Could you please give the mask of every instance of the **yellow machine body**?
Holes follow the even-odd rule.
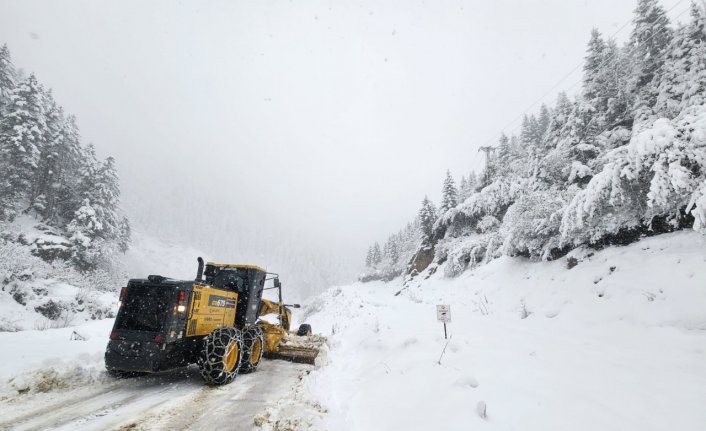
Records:
[[[238,294],[236,293],[197,284],[194,284],[192,293],[193,297],[188,314],[187,328],[186,337],[207,335],[217,328],[224,327],[233,326],[235,321]]]

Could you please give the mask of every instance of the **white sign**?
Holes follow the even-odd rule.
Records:
[[[436,306],[437,310],[437,320],[444,323],[451,322],[451,318],[450,305],[438,305]]]

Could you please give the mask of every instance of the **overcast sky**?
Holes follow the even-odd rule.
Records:
[[[152,228],[176,219],[174,214],[198,206],[214,216],[227,217],[251,231],[294,232],[316,243],[329,243],[357,253],[413,218],[425,193],[438,202],[443,175],[448,167],[457,178],[482,164],[477,147],[497,138],[503,128],[582,60],[592,26],[610,36],[631,18],[635,0],[411,1],[14,1],[0,0],[0,43],[7,42],[17,66],[36,74],[41,82],[52,88],[59,103],[76,115],[85,140],[95,144],[100,154],[116,156],[123,183],[123,199],[136,221]],[[567,89],[581,77],[578,71],[558,87]],[[624,41],[630,27],[617,36]],[[665,0],[668,9],[679,0]],[[674,10],[687,9],[687,1]],[[555,91],[545,101],[554,101]]]

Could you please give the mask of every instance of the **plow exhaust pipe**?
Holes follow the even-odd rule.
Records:
[[[195,281],[199,282],[203,281],[202,276],[203,276],[204,262],[201,256],[197,258],[198,266],[197,273]]]

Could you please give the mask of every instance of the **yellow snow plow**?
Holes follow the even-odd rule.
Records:
[[[296,334],[290,333],[291,308],[299,308],[298,304],[283,304],[280,277],[256,265],[205,263],[200,257],[195,281],[176,280],[152,274],[145,279],[132,279],[120,292],[119,309],[106,351],[105,360],[107,371],[116,376],[138,373],[162,371],[198,363],[202,377],[208,384],[228,384],[239,374],[256,371],[262,357],[287,360],[300,363],[313,364],[319,352],[315,341],[321,338],[313,336],[310,325],[302,324]],[[278,301],[263,299],[264,290],[277,289]],[[273,286],[265,287],[266,281],[272,281]]]

